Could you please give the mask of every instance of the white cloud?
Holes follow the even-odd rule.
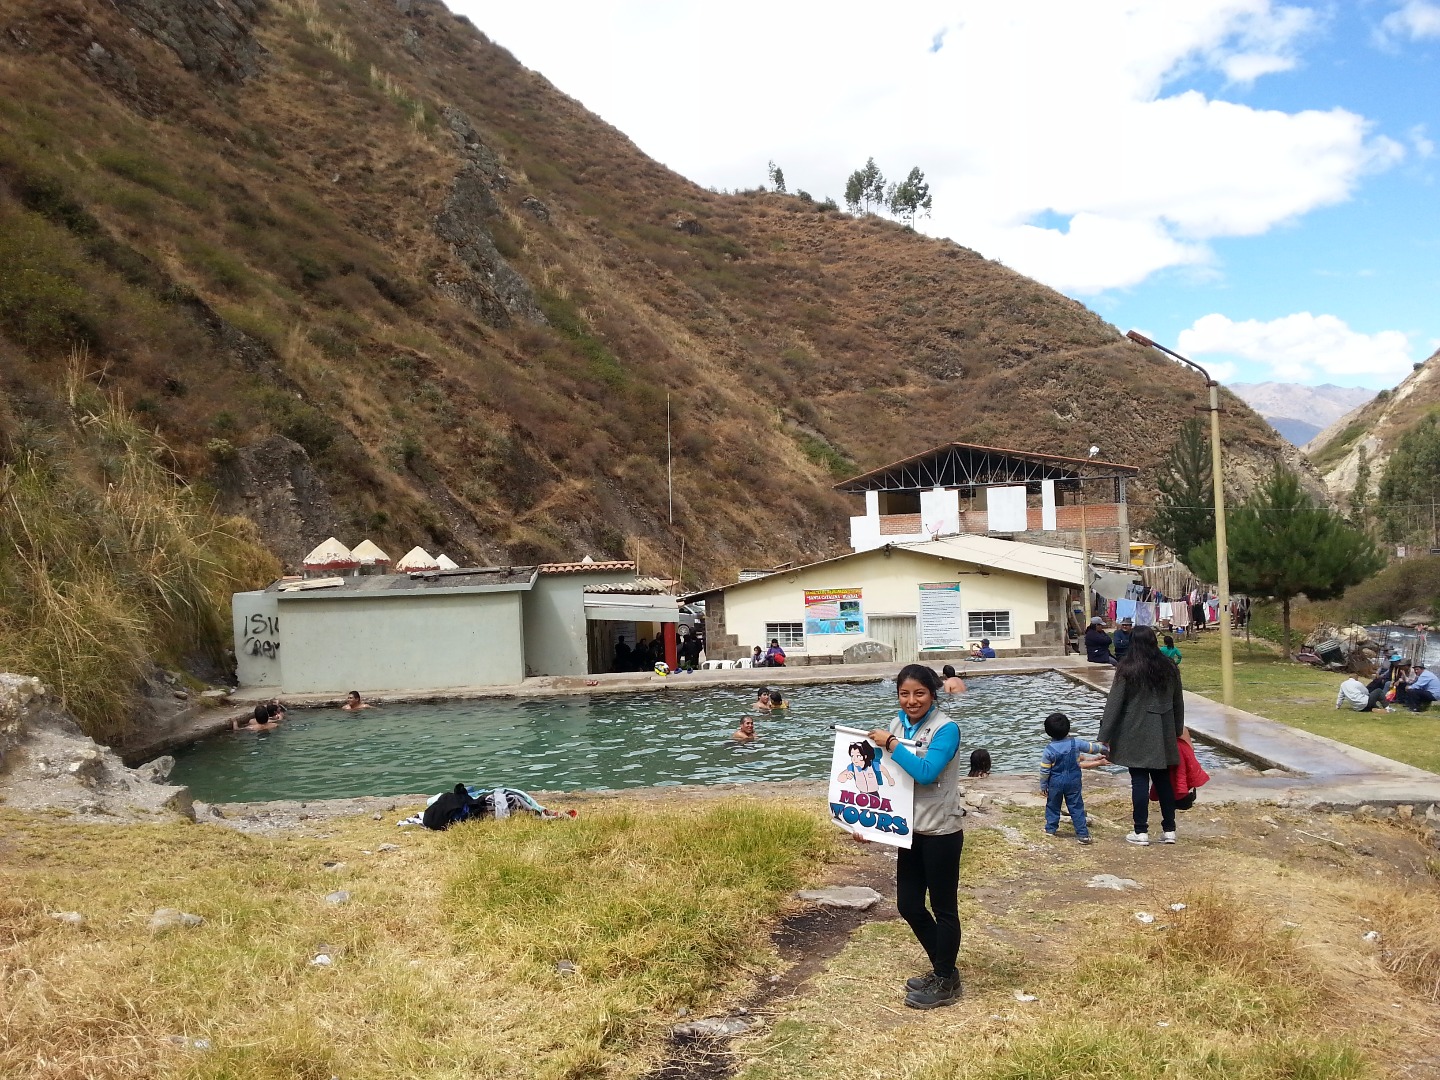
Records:
[[[1424,124],[1416,124],[1407,131],[1407,136],[1414,152],[1417,157],[1423,159],[1433,156],[1436,148],[1434,141],[1429,138]]]
[[[1440,4],[1426,0],[1408,0],[1381,20],[1378,35],[1382,43],[1391,43],[1397,38],[1416,40],[1430,38],[1440,38]]]
[[[1410,371],[1413,362],[1408,335],[1391,329],[1370,334],[1353,330],[1335,315],[1301,312],[1268,321],[1248,320],[1238,322],[1218,313],[1204,316],[1178,335],[1178,351],[1193,358],[1216,356],[1241,359],[1264,366],[1268,378],[1298,382],[1320,382],[1327,378],[1363,376],[1365,381],[1389,384]]]
[[[732,0],[723,7],[626,0],[603,4],[545,0],[509,6],[450,0],[486,33],[632,137],[647,153],[701,184],[731,189],[764,183],[769,159],[783,166],[790,188],[839,197],[848,174],[872,155],[891,176],[918,164],[931,184],[935,217],[918,223],[1061,289],[1082,295],[1135,284],[1166,268],[1214,268],[1211,239],[1259,234],[1351,197],[1363,177],[1405,157],[1401,143],[1374,134],[1366,118],[1341,108],[1285,112],[1175,89],[1183,78],[1209,72],[1241,85],[1297,66],[1303,45],[1322,20],[1311,8],[1268,0],[1009,0],[912,0],[877,17],[872,6],[849,0],[823,8],[758,0]]]

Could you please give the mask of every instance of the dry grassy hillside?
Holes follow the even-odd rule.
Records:
[[[271,547],[290,562],[329,531],[353,542],[366,532],[397,554],[415,543],[486,561],[643,553],[642,568],[677,570],[683,534],[686,579],[712,579],[746,562],[817,556],[844,543],[846,504],[829,490],[835,478],[953,438],[1073,454],[1096,442],[1114,459],[1153,464],[1204,397],[1194,377],[1131,343],[1085,308],[962,247],[776,194],[714,195],[673,174],[433,0],[10,0],[0,18],[0,433],[11,456],[44,439],[69,348],[85,343],[96,374],[174,446],[180,473],[214,486],[223,506],[254,517]],[[1237,399],[1228,398],[1227,437],[1237,462],[1279,453],[1276,436]],[[669,526],[665,468],[667,395],[675,440],[675,528]]]
[[[1440,408],[1440,351],[1419,365],[1392,390],[1383,391],[1370,401],[1345,415],[1318,434],[1303,449],[1324,480],[1333,499],[1345,500],[1355,491],[1363,454],[1369,473],[1368,493],[1373,494],[1384,471],[1384,467],[1398,440],[1421,420]]]

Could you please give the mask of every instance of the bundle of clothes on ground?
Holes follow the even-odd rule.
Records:
[[[559,813],[545,808],[526,792],[506,787],[487,789],[457,784],[454,789],[431,796],[425,809],[396,823],[400,826],[420,825],[431,830],[443,830],[455,823],[476,818],[504,819],[514,814],[529,813],[541,818],[554,819],[576,816],[576,812]]]

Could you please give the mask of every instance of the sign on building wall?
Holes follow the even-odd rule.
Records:
[[[914,779],[896,764],[859,729],[837,726],[829,782],[829,806],[833,821],[841,828],[864,839],[903,848],[911,847],[911,823],[913,819]]]
[[[959,582],[943,583],[920,583],[919,588],[918,624],[920,649],[965,647],[967,639],[963,622]]]
[[[805,634],[810,635],[863,635],[865,629],[861,603],[862,589],[833,589],[829,590],[806,590],[804,594],[805,616]]]

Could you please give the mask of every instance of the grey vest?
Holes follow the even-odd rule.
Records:
[[[966,811],[960,803],[958,788],[961,756],[958,750],[933,784],[925,785],[916,783],[914,787],[914,809],[912,830],[917,833],[935,835],[947,835],[963,830]],[[912,752],[922,759],[936,731],[952,721],[937,707],[915,734]],[[890,731],[904,739],[904,724],[898,714],[891,722]]]

